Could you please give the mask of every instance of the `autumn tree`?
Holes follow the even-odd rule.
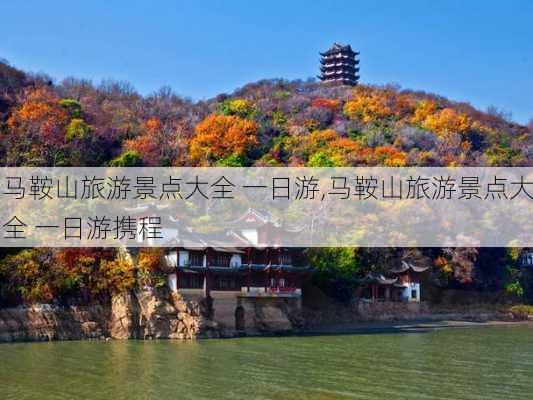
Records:
[[[11,151],[8,154],[8,163],[12,165],[19,165],[23,163],[55,166],[63,146],[66,142],[65,133],[65,128],[69,121],[68,111],[60,105],[58,96],[47,87],[28,90],[21,104],[11,115],[7,122],[8,129],[7,133]]]
[[[170,166],[176,156],[176,151],[178,147],[179,129],[172,126],[165,126],[158,117],[151,117],[140,125],[141,134],[135,138],[126,140],[124,144],[124,153],[120,156],[123,161],[127,161],[126,156],[130,158],[134,154],[139,156],[144,166],[156,167],[159,166]],[[118,163],[120,159],[115,159],[114,164]]]
[[[247,120],[235,115],[230,116],[213,114],[209,116],[197,125],[195,129],[195,135],[192,139],[189,146],[190,156],[193,161],[202,165],[209,165],[226,157],[235,156],[244,156],[249,149],[254,145],[258,143],[257,138],[258,126],[255,121]]]
[[[379,119],[387,118],[393,115],[392,109],[388,103],[386,97],[376,89],[361,86],[354,89],[353,99],[347,102],[344,107],[344,112],[349,118],[359,120],[365,123],[373,122]]]

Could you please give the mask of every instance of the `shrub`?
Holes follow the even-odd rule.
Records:
[[[93,128],[82,119],[78,118],[74,118],[69,123],[66,128],[66,132],[65,136],[67,140],[82,139],[88,138]]]
[[[254,107],[248,100],[244,99],[226,99],[220,106],[220,112],[227,116],[235,115],[244,118],[252,118],[255,111]]]
[[[109,167],[137,167],[142,166],[142,159],[136,151],[129,150],[109,162]]]
[[[61,99],[59,102],[60,105],[66,109],[71,117],[72,118],[80,118],[81,116],[82,108],[80,102],[76,100],[68,98],[64,99]]]
[[[511,312],[514,318],[522,320],[527,320],[529,316],[529,315],[533,315],[533,306],[531,305],[515,305],[510,308],[510,312]]]

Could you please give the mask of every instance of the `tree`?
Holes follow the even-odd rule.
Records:
[[[8,160],[13,164],[29,163],[34,164],[56,165],[58,155],[63,151],[63,146],[66,142],[65,135],[65,128],[69,121],[69,115],[66,109],[59,104],[57,95],[47,87],[36,88],[26,92],[23,101],[17,109],[12,113],[7,122],[9,140],[12,153],[8,155]]]
[[[233,115],[230,116],[213,114],[209,116],[197,125],[195,129],[195,135],[192,139],[189,146],[190,156],[193,161],[203,165],[210,164],[225,157],[232,156],[243,156],[254,145],[258,143],[257,138],[258,124],[254,121],[246,120],[240,117]]]
[[[165,126],[158,117],[152,117],[140,125],[141,134],[135,138],[126,140],[124,144],[124,149],[137,154],[141,157],[143,165],[152,167],[163,166],[169,166],[175,158],[178,146],[179,129],[175,130],[173,125]]]

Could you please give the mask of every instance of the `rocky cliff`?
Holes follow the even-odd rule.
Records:
[[[212,306],[207,300],[197,302],[184,300],[178,293],[171,293],[164,289],[145,288],[114,296],[110,305],[102,305],[61,307],[49,305],[35,305],[27,307],[0,309],[0,341],[32,341],[98,339],[110,338],[117,339],[148,339],[153,338],[190,339],[202,337],[218,337],[220,333],[217,324],[210,319]]]
[[[104,338],[107,334],[107,322],[110,317],[110,309],[103,306],[97,305],[86,307],[56,307],[48,305],[36,305],[29,307],[23,307],[0,309],[0,341],[31,341],[66,340]]]
[[[206,300],[198,302],[185,300],[177,293],[161,289],[147,288],[143,290],[136,290],[113,298],[111,307],[110,336],[116,339],[126,339],[130,338],[139,339],[161,338],[178,339],[192,339],[200,337],[216,337],[220,335],[217,324],[211,320],[211,304]]]

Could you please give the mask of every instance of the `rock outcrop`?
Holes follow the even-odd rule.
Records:
[[[20,307],[4,309],[0,309],[0,342],[13,341],[38,341],[61,340],[93,339],[106,337],[107,332],[107,322],[110,316],[109,308],[98,305],[83,307],[79,306],[61,307],[46,305],[35,305],[30,307]]]
[[[171,293],[165,289],[145,288],[114,296],[110,305],[100,305],[61,307],[46,304],[12,308],[0,309],[0,342],[99,339],[109,338],[118,339],[189,339],[220,336],[220,330],[217,324],[211,320],[212,306],[208,300],[194,301],[186,301],[178,293]]]
[[[219,337],[219,330],[217,324],[210,319],[210,306],[206,300],[200,302],[186,301],[177,293],[162,289],[146,288],[115,296],[112,301],[112,316],[110,330],[111,337],[117,339],[126,339],[130,338],[141,339],[157,339],[161,338],[178,339],[192,339],[200,337]]]

